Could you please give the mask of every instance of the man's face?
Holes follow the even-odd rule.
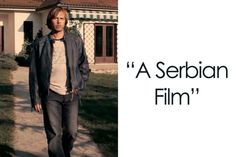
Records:
[[[59,32],[64,31],[65,23],[66,19],[65,18],[65,14],[63,12],[59,12],[57,16],[55,16],[52,20],[52,27],[54,31]]]

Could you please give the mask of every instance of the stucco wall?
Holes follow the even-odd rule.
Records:
[[[15,44],[14,29],[14,13],[9,13],[8,16],[8,18],[6,22],[6,25],[4,25],[4,30],[5,28],[4,33],[4,40],[6,47],[5,45],[5,49],[4,51],[8,53],[14,54],[15,50]]]
[[[33,37],[34,39],[38,31],[41,27],[42,24],[41,23],[39,14],[36,13],[16,12],[14,14],[15,19],[14,28],[14,32],[15,40],[14,38],[15,46],[14,52],[17,54],[22,50],[22,46],[24,42],[24,29],[23,27],[24,21],[32,21],[33,23]]]

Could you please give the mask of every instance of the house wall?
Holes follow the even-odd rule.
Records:
[[[95,25],[96,23],[103,24],[101,23],[108,24],[118,24],[118,12],[116,11],[98,11],[92,10],[94,11],[84,10],[72,10],[70,14],[72,14],[70,16],[74,19],[75,19],[72,23],[71,21],[71,26],[73,23],[77,23],[79,24],[79,28],[78,29],[84,41],[85,45],[86,52],[88,57],[88,62],[91,63],[95,63],[95,39],[95,33],[94,35],[95,29]]]
[[[0,25],[3,25],[4,27],[4,52],[6,53],[13,54],[17,54],[22,50],[22,46],[24,42],[24,21],[32,21],[33,23],[33,37],[34,39],[36,35],[42,24],[40,18],[39,14],[35,12],[19,12],[13,11],[11,12],[0,12]]]
[[[15,46],[14,51],[17,55],[22,49],[22,46],[24,42],[24,29],[23,27],[24,21],[32,21],[33,23],[33,38],[35,38],[38,31],[41,27],[42,26],[39,14],[35,13],[19,12],[15,12],[14,15],[15,20],[14,21],[14,32],[15,40],[14,38]]]
[[[42,28],[43,34],[44,36],[50,32],[46,25],[46,21],[49,10],[45,10],[39,12],[27,11],[29,12],[23,11],[0,11],[0,26],[4,25],[4,49],[5,53],[17,54],[22,51],[22,46],[24,42],[24,21],[33,21],[33,37],[34,39],[38,31]],[[95,47],[94,38],[94,33],[95,25],[93,24],[100,23],[107,23],[118,24],[118,12],[113,10],[108,11],[104,10],[71,10],[70,14],[70,18],[72,18],[74,22],[79,23],[78,29],[85,43],[86,52],[88,57],[89,63],[95,63],[95,58],[94,45]],[[69,22],[68,25],[74,24]]]
[[[83,39],[85,44],[86,51],[89,63],[95,63],[95,33],[94,35],[95,29],[95,25],[96,23],[103,24],[118,24],[115,22],[97,21],[85,21],[87,22],[82,22],[82,27],[80,31],[83,35]]]
[[[4,51],[7,53],[14,54],[15,50],[15,43],[14,28],[14,14],[13,12],[8,14],[8,18],[5,25],[4,26],[4,40],[5,44],[3,45],[6,45]]]

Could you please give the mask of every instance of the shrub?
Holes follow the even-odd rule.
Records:
[[[20,54],[16,56],[15,60],[19,66],[29,66],[29,55],[25,54]]]
[[[3,69],[7,69],[16,70],[17,68],[17,64],[15,60],[14,61],[15,57],[13,55],[1,53],[0,56],[0,68]]]
[[[17,55],[15,59],[19,66],[29,66],[29,56],[31,51],[31,47],[32,43],[30,42],[25,41],[22,47],[22,48],[21,52]]]
[[[68,26],[67,31],[75,34],[78,36],[81,36],[80,32],[78,31],[80,30],[78,30],[76,25],[70,27],[69,28]]]
[[[43,28],[39,29],[34,40],[32,41],[27,41],[27,40],[23,43],[21,52],[17,55],[15,59],[19,66],[29,66],[30,62],[30,54],[32,49],[32,45],[34,42],[35,41],[42,37],[43,35],[42,29]]]

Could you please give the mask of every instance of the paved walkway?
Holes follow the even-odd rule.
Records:
[[[16,154],[15,157],[47,157],[47,148],[46,139],[43,126],[42,113],[31,112],[31,108],[29,103],[28,80],[28,68],[20,67],[19,66],[18,70],[14,71],[12,81],[14,84],[15,106],[15,124],[14,141],[13,143]],[[72,157],[102,157],[97,146],[91,139],[89,136],[89,131],[86,129],[79,126],[78,131],[78,136],[76,141],[75,146],[72,152]]]

